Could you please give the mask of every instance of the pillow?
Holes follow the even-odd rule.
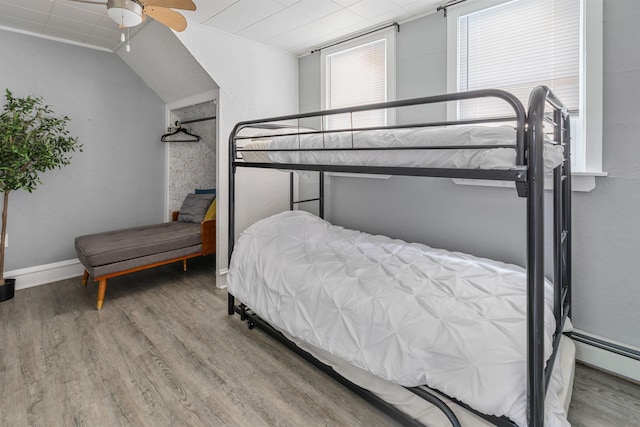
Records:
[[[214,188],[210,188],[212,189],[195,189],[195,194],[211,194],[215,195],[216,193],[216,189]]]
[[[215,220],[216,218],[216,200],[215,198],[209,207],[205,215],[204,220],[205,221]]]
[[[183,203],[178,217],[178,221],[200,223],[203,221],[206,212],[215,197],[213,194],[188,194]]]

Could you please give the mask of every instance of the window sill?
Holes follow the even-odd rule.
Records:
[[[596,177],[605,177],[609,174],[606,172],[572,172],[572,191],[577,192],[591,192],[596,186]],[[451,180],[456,184],[463,185],[511,188],[515,188],[515,183],[510,181],[496,181],[484,180],[462,179],[455,178]],[[548,174],[545,178],[545,189],[552,189],[552,176]]]
[[[596,177],[604,177],[608,176],[608,172],[572,172],[572,191],[577,192],[589,192],[596,188]],[[472,179],[453,178],[452,180],[455,184],[462,185],[507,188],[515,188],[515,183],[511,181],[480,180]],[[355,178],[378,179],[389,179],[391,175],[364,174],[332,172],[327,172],[326,176]],[[545,175],[545,190],[552,190],[552,175]]]

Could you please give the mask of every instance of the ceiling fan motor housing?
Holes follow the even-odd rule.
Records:
[[[143,7],[137,2],[133,0],[107,0],[107,15],[122,27],[132,27],[140,24],[143,20]]]

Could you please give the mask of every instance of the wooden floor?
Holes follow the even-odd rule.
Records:
[[[257,329],[249,330],[239,317],[226,315],[226,293],[214,287],[212,257],[189,261],[189,272],[183,273],[179,263],[109,280],[104,308],[95,311],[96,283],[81,289],[80,277],[19,291],[14,299],[0,304],[0,425],[5,426],[327,426],[394,426],[393,421]],[[575,426],[637,426],[640,418],[640,387],[583,366],[578,366],[569,419]]]

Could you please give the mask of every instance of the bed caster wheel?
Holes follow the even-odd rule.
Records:
[[[248,327],[250,330],[255,328],[255,323],[253,321],[249,321],[248,323]]]

